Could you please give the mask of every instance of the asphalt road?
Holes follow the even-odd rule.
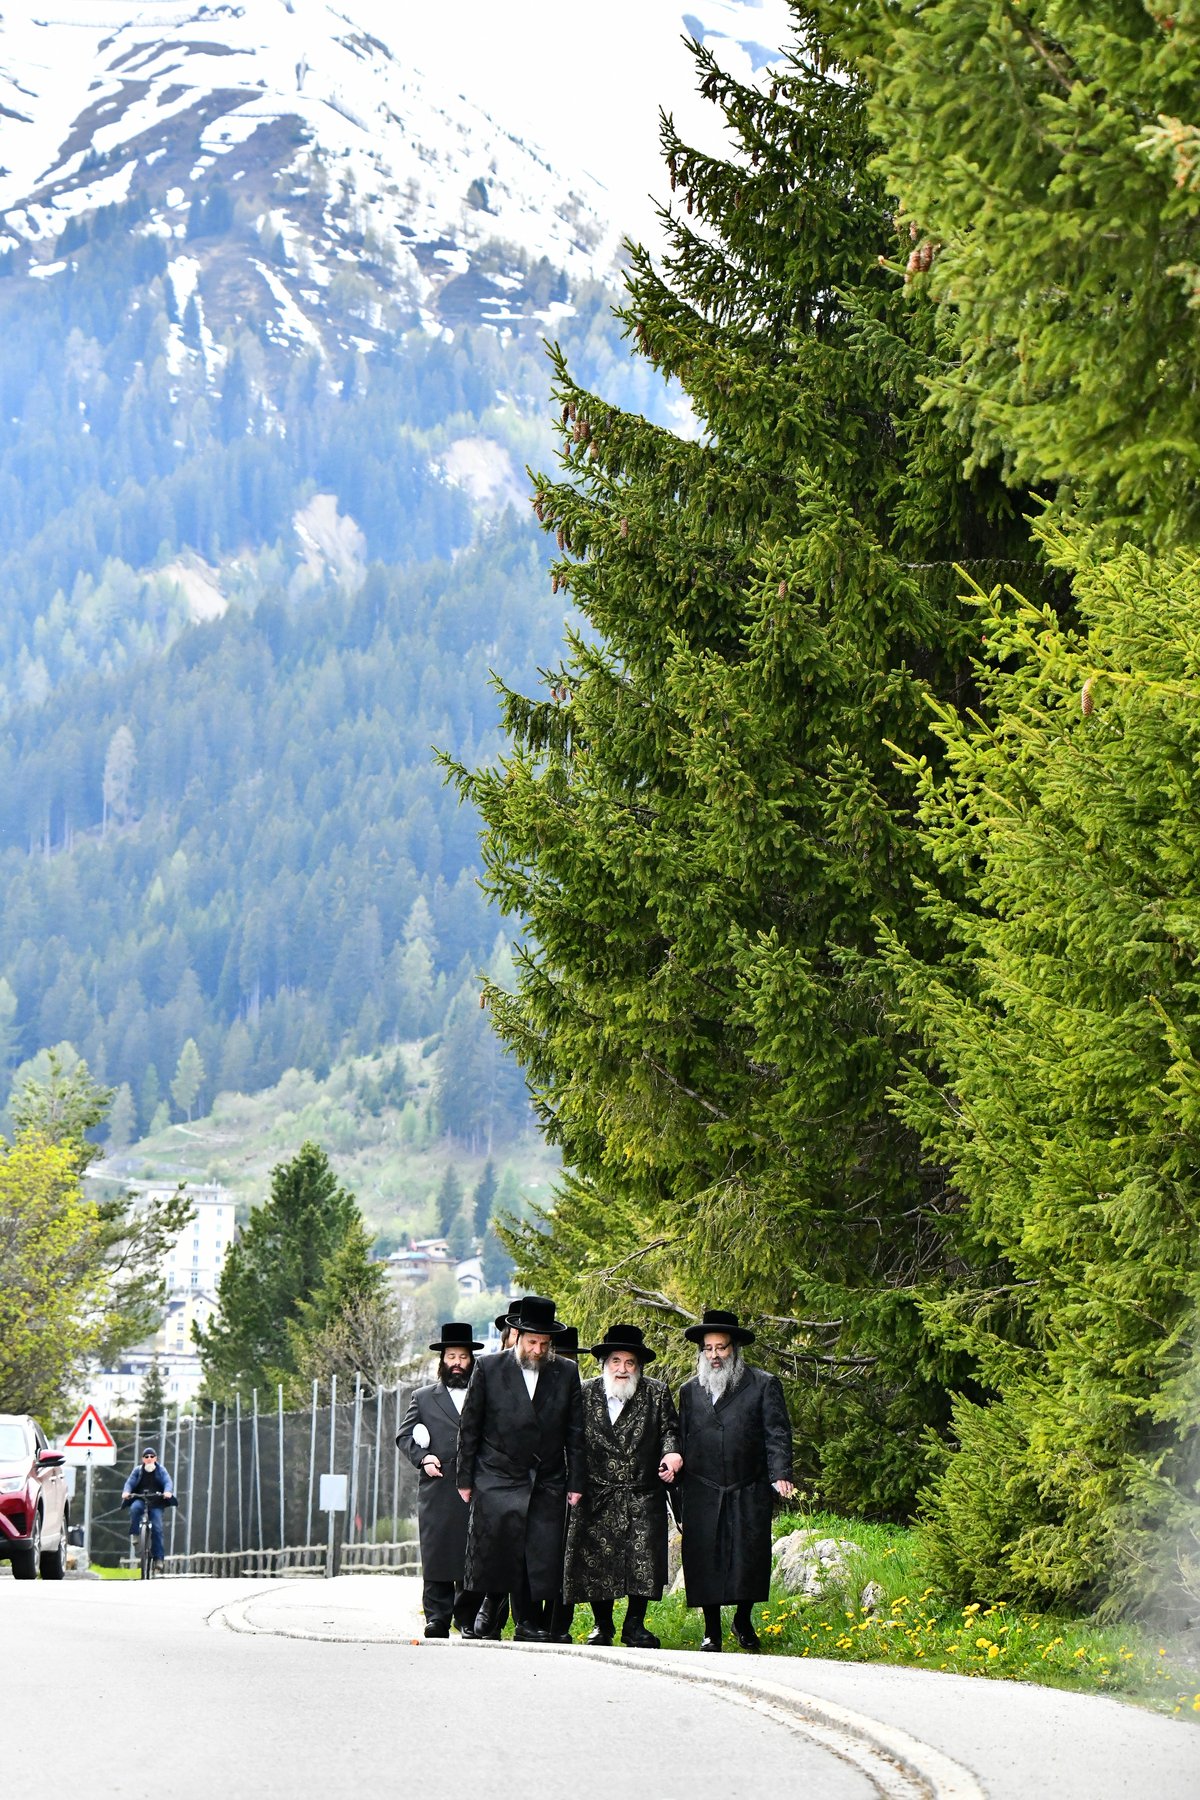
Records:
[[[0,1595],[5,1651],[0,1757],[5,1793],[72,1791],[92,1796],[160,1794],[165,1800],[363,1794],[545,1795],[555,1800],[697,1800],[803,1796],[816,1800],[1187,1800],[1200,1800],[1200,1732],[1107,1700],[927,1673],[786,1659],[610,1651],[425,1641],[420,1637],[419,1583],[379,1576],[260,1584],[248,1581],[4,1583]]]

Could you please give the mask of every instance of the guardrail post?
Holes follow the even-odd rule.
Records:
[[[358,1477],[362,1419],[362,1372],[356,1372],[351,1460],[350,1490],[345,1542],[352,1545],[357,1539],[356,1519],[358,1496]]]
[[[335,1471],[336,1431],[336,1411],[337,1377],[335,1372],[331,1377],[330,1390],[330,1435],[329,1472],[331,1476]],[[335,1541],[335,1513],[331,1510],[328,1515],[328,1536],[325,1573],[326,1578],[332,1578],[335,1572],[334,1565]]]

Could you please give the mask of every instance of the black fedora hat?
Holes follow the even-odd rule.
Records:
[[[688,1339],[701,1345],[705,1336],[711,1333],[720,1333],[726,1335],[738,1346],[755,1342],[755,1333],[751,1330],[740,1327],[736,1313],[719,1309],[707,1309],[701,1321],[685,1329],[684,1334]]]
[[[522,1332],[547,1335],[558,1339],[568,1328],[556,1318],[556,1303],[551,1299],[536,1295],[526,1295],[521,1298],[506,1319],[506,1327]]]
[[[564,1326],[554,1341],[554,1351],[556,1356],[577,1359],[580,1347],[577,1328],[572,1326]]]
[[[465,1348],[474,1352],[483,1348],[482,1343],[473,1339],[473,1328],[469,1323],[447,1322],[442,1325],[440,1338],[429,1345],[430,1350],[444,1351],[449,1348]]]
[[[508,1299],[506,1311],[494,1319],[494,1325],[497,1331],[502,1333],[509,1328],[509,1315],[516,1310],[520,1302],[515,1296]]]
[[[607,1326],[602,1343],[591,1346],[589,1354],[602,1360],[612,1352],[623,1351],[635,1354],[643,1364],[655,1360],[657,1354],[645,1344],[642,1330],[634,1325],[620,1323]]]

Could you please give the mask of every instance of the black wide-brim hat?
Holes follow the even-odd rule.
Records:
[[[520,1299],[513,1310],[506,1318],[506,1326],[517,1331],[551,1336],[557,1339],[569,1328],[556,1318],[556,1303],[548,1298],[536,1295],[527,1295]]]
[[[474,1352],[483,1348],[482,1342],[473,1339],[473,1328],[469,1323],[447,1322],[442,1325],[440,1339],[430,1343],[429,1348],[440,1352],[450,1348],[466,1348]]]
[[[554,1350],[557,1357],[577,1358],[580,1348],[577,1328],[572,1326],[564,1326],[559,1335],[554,1338]]]
[[[755,1341],[755,1332],[740,1326],[736,1314],[720,1309],[707,1309],[700,1322],[685,1329],[684,1334],[691,1341],[702,1345],[704,1337],[711,1333],[720,1333],[728,1336],[736,1345],[747,1345]]]
[[[634,1353],[643,1364],[656,1359],[656,1353],[646,1345],[641,1329],[633,1325],[620,1323],[607,1326],[602,1343],[591,1346],[589,1354],[602,1360],[612,1353],[620,1351]]]
[[[509,1328],[509,1315],[516,1310],[520,1303],[518,1297],[510,1297],[507,1303],[506,1311],[494,1319],[494,1325],[497,1331],[502,1333]]]

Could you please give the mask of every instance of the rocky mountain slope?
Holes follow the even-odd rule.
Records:
[[[342,9],[320,0],[242,0],[237,6],[92,2],[30,18],[7,12],[0,20],[0,247],[13,274],[50,282],[69,271],[88,237],[81,223],[100,209],[122,207],[128,228],[168,244],[168,272],[181,310],[195,293],[205,320],[209,352],[230,317],[264,315],[274,339],[323,350],[373,347],[404,325],[551,323],[565,298],[565,283],[610,276],[618,237],[594,182],[561,177],[539,153],[464,99],[432,90],[417,68]],[[259,253],[229,255],[225,228],[234,221],[257,236]],[[352,320],[331,333],[327,297],[339,287]]]

